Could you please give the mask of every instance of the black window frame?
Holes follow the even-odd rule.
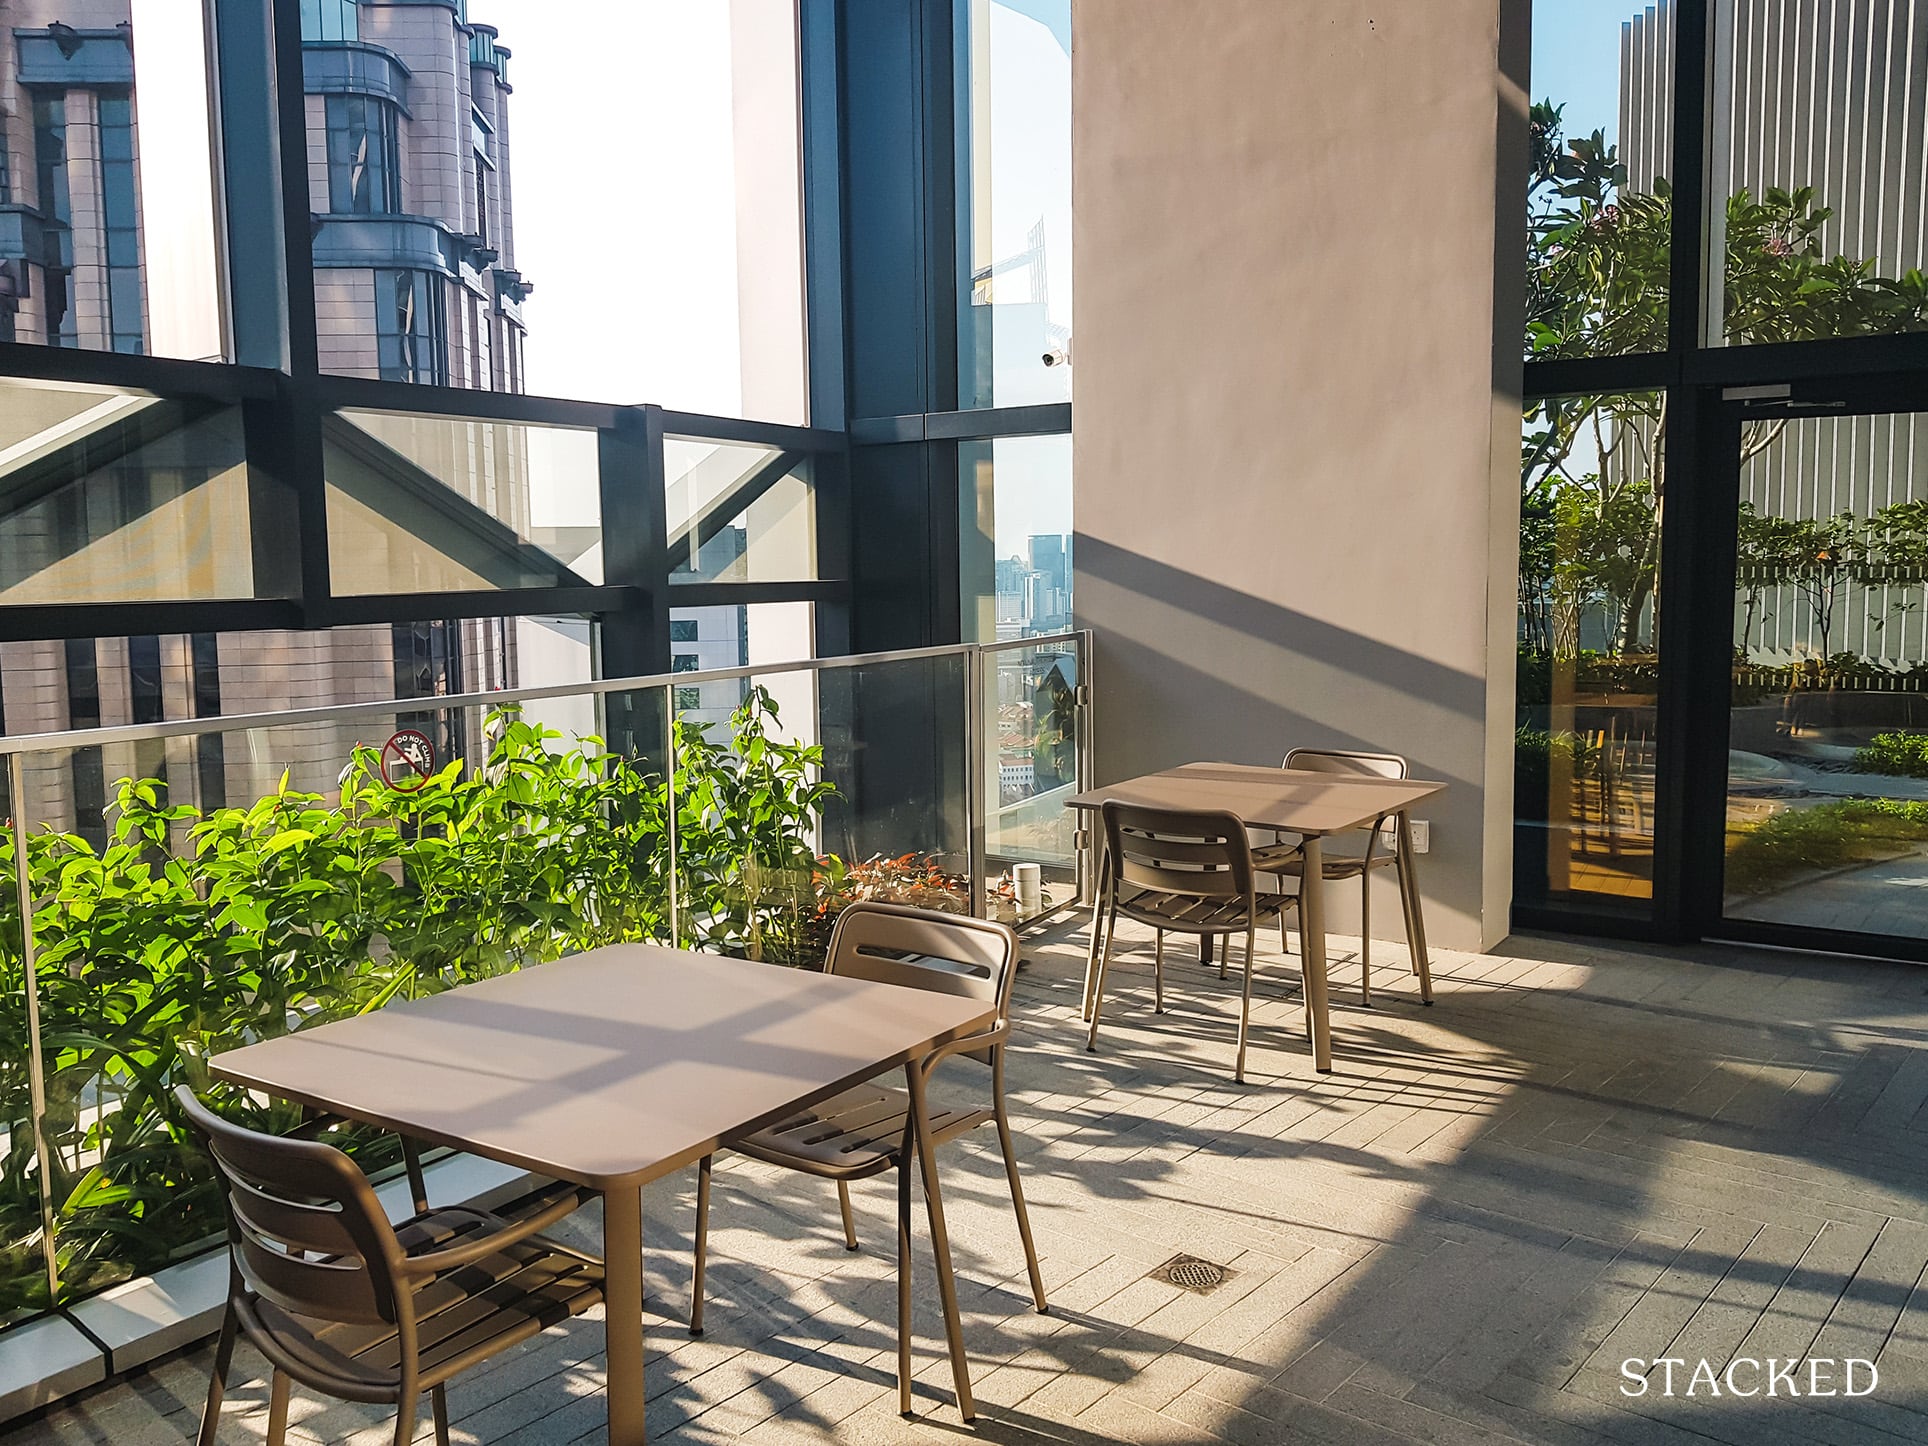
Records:
[[[1726,918],[1721,905],[1733,618],[1731,575],[1737,506],[1738,426],[1747,409],[1764,402],[1838,408],[1879,388],[1928,398],[1928,332],[1747,345],[1712,340],[1708,317],[1722,299],[1710,283],[1709,146],[1715,126],[1718,0],[1674,0],[1668,344],[1662,352],[1524,362],[1523,400],[1620,392],[1662,391],[1668,395],[1666,540],[1660,558],[1659,707],[1657,722],[1654,885],[1651,909],[1639,918],[1574,897],[1553,901],[1514,897],[1514,925],[1662,942],[1715,938],[1928,960],[1928,941],[1869,935],[1840,935]],[[1503,12],[1502,51],[1519,56],[1530,49],[1531,0],[1520,0]],[[1518,179],[1524,215],[1524,173]]]

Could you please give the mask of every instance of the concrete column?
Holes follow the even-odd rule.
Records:
[[[1402,0],[1374,7],[1265,0],[1077,0],[1074,11],[1075,591],[1079,623],[1095,630],[1099,776],[1113,779],[1194,759],[1276,764],[1289,746],[1320,745],[1397,752],[1451,791],[1426,809],[1433,845],[1422,861],[1431,941],[1465,949],[1495,942],[1508,931],[1519,407],[1520,220],[1524,207],[1525,63],[1504,74],[1498,0]],[[1339,890],[1333,931],[1356,927],[1356,889]],[[1373,916],[1391,932],[1400,918],[1388,891]]]

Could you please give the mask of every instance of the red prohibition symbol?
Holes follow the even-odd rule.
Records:
[[[381,750],[379,762],[384,782],[398,791],[413,792],[421,790],[435,769],[435,750],[432,742],[426,735],[416,729],[400,729],[390,737]]]

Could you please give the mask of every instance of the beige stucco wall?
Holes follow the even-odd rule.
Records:
[[[1523,204],[1524,91],[1501,74],[1499,0],[1399,0],[1376,6],[1289,0],[1075,0],[1073,65],[1076,600],[1080,624],[1095,630],[1099,774],[1109,779],[1194,758],[1274,763],[1294,744],[1400,751],[1452,790],[1429,808],[1433,851],[1422,861],[1432,942],[1470,948],[1504,936],[1510,895],[1510,757],[1517,522],[1518,364],[1495,362],[1494,334],[1518,337],[1517,267],[1495,284],[1496,255],[1511,269]],[[1388,892],[1374,911],[1375,933],[1397,938],[1398,913]],[[1356,926],[1350,887],[1332,917],[1337,932]]]

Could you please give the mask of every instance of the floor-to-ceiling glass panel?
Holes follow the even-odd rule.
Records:
[[[1532,21],[1531,96],[1533,102],[1529,183],[1526,357],[1541,360],[1657,352],[1666,347],[1669,294],[1674,15],[1668,0],[1644,7],[1635,0],[1535,0]]]
[[[1659,565],[1663,531],[1665,393],[1643,392],[1554,399],[1528,405],[1523,433],[1516,763],[1515,871],[1517,900],[1526,906],[1567,905],[1646,912],[1653,894],[1655,749],[1658,688]]]
[[[1928,413],[1757,419],[1743,423],[1726,842],[1725,906],[1729,918],[1914,938],[1928,936]]]
[[[975,740],[982,800],[988,914],[1012,923],[1032,919],[1075,898],[1078,891],[1077,817],[1065,802],[1081,789],[1080,704],[1082,650],[1076,640],[1032,644],[1007,643],[981,655],[979,723]]]
[[[795,0],[704,0],[690,5],[629,0],[468,0],[468,4],[317,6],[304,11],[303,49],[319,358],[325,372],[627,404],[651,402],[690,411],[799,423],[806,420],[800,127]]]
[[[1708,319],[1712,343],[1771,343],[1920,330],[1928,326],[1928,290],[1919,270],[1928,259],[1928,150],[1924,150],[1924,60],[1928,58],[1928,7],[1906,0],[1848,4],[1832,0],[1717,0],[1712,90],[1708,242],[1709,272],[1725,272],[1724,306]]]
[[[339,594],[458,591],[601,584],[603,547],[597,434],[593,430],[426,415],[355,410],[329,415],[323,422],[332,588]]]
[[[161,397],[101,387],[13,380],[0,385],[0,605],[246,598],[256,593],[250,528],[250,490],[240,409],[198,399]]]
[[[672,584],[730,582],[789,582],[815,580],[818,568],[813,459],[809,455],[772,446],[671,437],[664,440],[666,527]]]
[[[969,154],[958,184],[959,255],[967,270],[959,279],[959,406],[965,409],[1062,402],[1071,395],[1071,0],[958,0],[960,59],[959,129]]]
[[[1072,624],[1072,516],[1071,439],[1068,434],[988,439],[961,443],[958,448],[962,633],[965,641],[989,643],[1064,631]]]
[[[0,169],[0,341],[200,360],[224,360],[228,354],[217,221],[220,211],[211,119],[215,115],[206,0],[93,0],[85,5],[7,6],[7,41],[0,49],[0,88],[6,93],[6,165]]]

